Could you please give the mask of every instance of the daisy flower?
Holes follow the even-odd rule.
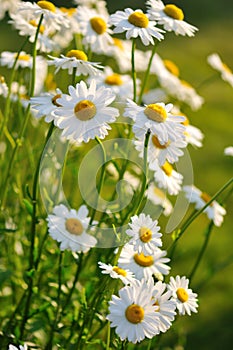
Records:
[[[168,290],[171,291],[172,295],[172,300],[176,301],[176,306],[178,311],[180,315],[184,315],[186,314],[191,315],[191,312],[197,313],[198,304],[197,303],[198,299],[197,298],[197,294],[192,292],[192,290],[188,288],[189,282],[189,281],[185,276],[181,277],[179,275],[175,278],[171,277],[168,286]]]
[[[165,216],[169,216],[172,212],[173,211],[173,207],[171,203],[167,198],[165,193],[162,190],[155,186],[153,182],[148,186],[147,193],[147,197],[154,205],[158,205],[162,207],[163,209],[163,213]]]
[[[107,264],[100,262],[98,262],[99,268],[101,268],[103,274],[109,274],[111,278],[116,279],[120,279],[125,285],[129,284],[135,279],[133,273],[128,270],[125,270],[117,266],[112,266],[111,264]]]
[[[34,113],[35,117],[39,119],[40,118],[44,116],[45,116],[45,120],[48,124],[54,120],[54,115],[51,113],[54,112],[58,107],[62,107],[61,106],[57,101],[57,99],[61,97],[62,93],[60,89],[56,88],[56,93],[45,93],[40,96],[38,96],[30,98],[30,103],[33,114]]]
[[[53,112],[55,125],[59,128],[63,130],[62,135],[68,139],[72,139],[81,142],[87,142],[91,139],[93,139],[97,136],[102,139],[108,134],[108,130],[112,128],[106,123],[114,122],[119,113],[118,109],[112,107],[108,107],[113,101],[115,98],[115,94],[109,89],[102,87],[97,89],[95,80],[92,80],[88,89],[86,82],[82,81],[75,86],[77,87],[69,86],[69,95],[64,94],[59,98],[57,99],[57,103],[62,106]]]
[[[203,192],[193,185],[191,186],[184,186],[183,189],[185,193],[187,198],[190,202],[195,204],[195,208],[198,210],[202,208],[211,200],[211,195],[210,197],[207,193]],[[226,209],[219,205],[217,201],[213,201],[204,211],[210,220],[213,220],[214,224],[219,227],[222,223],[223,221],[223,217],[226,213]]]
[[[154,162],[150,165],[150,169],[154,171],[154,180],[157,184],[159,188],[167,189],[167,190],[170,195],[177,195],[181,189],[181,185],[183,180],[183,176],[179,173],[175,171],[171,164],[166,161],[162,166],[159,166],[158,162]]]
[[[7,97],[8,93],[8,87],[5,81],[5,78],[4,77],[0,75],[0,95],[4,96],[2,97]]]
[[[164,90],[160,88],[156,88],[148,91],[143,94],[142,99],[143,103],[147,105],[159,102],[168,102],[168,96]]]
[[[13,66],[18,53],[17,52],[13,52],[5,51],[1,53],[0,60],[0,64],[1,66],[5,66],[8,68],[12,68]],[[23,51],[21,51],[18,58],[16,65],[16,69],[20,67],[23,68],[31,68],[32,66],[32,56]]]
[[[81,5],[87,7],[87,8],[96,10],[99,14],[108,15],[107,5],[106,1],[102,0],[97,0],[99,1],[93,0],[73,0],[74,3],[80,6]]]
[[[53,65],[56,67],[55,74],[61,69],[68,69],[68,74],[73,74],[74,69],[76,69],[76,73],[75,71],[76,76],[85,75],[89,75],[93,76],[101,74],[99,69],[102,69],[103,67],[97,63],[93,62],[89,62],[87,56],[83,51],[79,50],[71,50],[67,52],[66,56],[62,54],[61,53],[60,58],[55,57],[48,55],[48,56],[51,60],[52,61],[48,61],[48,65]]]
[[[132,286],[126,286],[119,290],[119,297],[114,295],[109,303],[109,313],[106,318],[111,322],[110,327],[116,327],[116,332],[122,341],[127,339],[130,342],[135,343],[140,342],[145,338],[151,338],[158,333],[158,317],[155,312],[157,308],[153,303],[152,295],[151,291],[144,282],[137,281]]]
[[[128,224],[130,228],[126,230],[126,234],[131,237],[129,244],[133,244],[134,250],[145,255],[153,254],[154,250],[158,247],[162,246],[161,236],[163,235],[159,232],[160,228],[157,220],[153,221],[150,216],[143,213],[139,215],[134,215],[131,219],[131,223]]]
[[[180,35],[184,36],[186,35],[190,37],[194,36],[196,31],[199,29],[192,25],[191,25],[184,21],[184,14],[182,10],[175,5],[171,4],[164,5],[161,0],[148,0],[146,5],[149,5],[148,13],[149,13],[151,19],[156,21],[159,24],[163,25],[164,29],[169,32],[174,31],[176,35]]]
[[[165,333],[171,326],[173,321],[174,321],[176,313],[175,308],[176,310],[176,302],[173,300],[171,300],[171,292],[167,290],[167,286],[166,283],[162,283],[162,281],[158,281],[155,285],[153,279],[149,279],[147,283],[150,290],[152,290],[152,298],[154,302],[154,304],[152,304],[157,306],[156,312],[156,316],[158,316],[159,320],[158,331],[161,332]]]
[[[108,23],[108,17],[84,6],[80,6],[77,13],[76,17],[80,27],[80,31],[83,36],[83,44],[89,46],[93,52],[98,53],[104,53],[109,50],[110,45],[112,44],[113,40],[111,36],[112,32]]]
[[[128,269],[134,273],[136,279],[141,280],[143,277],[147,280],[153,275],[161,274],[166,276],[169,272],[170,268],[167,264],[171,259],[165,257],[167,252],[160,249],[156,248],[151,255],[144,255],[143,253],[139,253],[135,252],[134,247],[132,244],[127,243],[123,248],[120,255],[118,262],[118,266],[124,269]]]
[[[233,146],[228,146],[230,147],[226,147],[224,150],[224,155],[231,156],[233,156]]]
[[[221,74],[222,79],[227,82],[233,87],[233,73],[231,69],[224,63],[222,61],[220,57],[217,53],[213,53],[207,57],[207,60],[211,67],[220,72]]]
[[[7,12],[12,13],[16,12],[16,11],[18,7],[21,2],[20,0],[1,0],[0,13],[0,20],[4,18],[6,13]]]
[[[81,206],[78,211],[71,209],[70,210],[62,204],[61,204],[54,207],[53,214],[48,215],[47,222],[48,220],[48,228],[50,236],[54,239],[60,243],[60,248],[62,251],[66,249],[76,252],[87,252],[90,248],[95,246],[97,242],[96,238],[86,233],[89,225],[90,217],[88,217],[88,208],[84,205]]]
[[[161,145],[165,145],[169,141],[175,141],[178,139],[184,139],[185,126],[181,123],[186,119],[182,116],[173,116],[170,112],[174,106],[172,104],[156,103],[147,105],[143,107],[139,106],[133,101],[128,99],[127,102],[124,114],[125,117],[129,117],[134,120],[133,131],[138,139],[142,138],[148,129],[150,129],[152,133],[156,135]]]
[[[139,36],[142,42],[146,46],[150,44],[154,45],[154,38],[160,41],[164,38],[162,34],[160,34],[165,32],[160,29],[155,27],[156,22],[150,20],[148,14],[144,14],[140,9],[134,10],[127,8],[123,11],[118,11],[110,16],[110,21],[115,27],[113,31],[115,33],[121,33],[126,32],[126,39],[135,38]]]

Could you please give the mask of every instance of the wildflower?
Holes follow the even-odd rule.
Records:
[[[86,232],[88,228],[90,217],[88,217],[88,208],[84,205],[81,206],[77,212],[74,208],[69,210],[65,205],[61,204],[54,207],[53,214],[48,215],[47,222],[48,220],[48,227],[49,233],[52,238],[56,240],[60,243],[60,249],[63,250],[68,249],[75,252],[87,252],[90,248],[95,246],[97,242],[96,238],[92,236]]]
[[[119,296],[113,295],[111,300],[109,303],[109,313],[106,318],[111,322],[111,327],[116,327],[116,332],[122,341],[126,339],[130,342],[134,343],[141,342],[145,338],[151,338],[158,333],[158,317],[155,311],[157,307],[153,305],[152,292],[147,286],[144,281],[136,281],[132,286],[126,286],[119,290]]]
[[[60,58],[55,57],[48,55],[48,57],[52,60],[48,61],[48,65],[53,65],[56,67],[55,74],[61,69],[68,69],[68,74],[73,74],[74,69],[76,70],[75,74],[77,75],[75,76],[85,75],[89,75],[94,76],[100,74],[100,70],[98,70],[104,68],[103,67],[97,63],[93,62],[89,62],[87,56],[83,51],[79,50],[71,50],[67,52],[66,56],[62,54],[61,53]]]
[[[150,216],[143,213],[139,215],[135,215],[131,217],[131,221],[129,225],[130,228],[126,230],[126,234],[131,237],[129,243],[133,245],[136,252],[137,250],[139,254],[142,253],[145,255],[153,254],[155,248],[162,246],[161,236],[163,235],[159,232],[160,228],[157,220],[153,221]]]
[[[155,27],[156,22],[150,20],[148,14],[144,14],[140,9],[134,10],[127,8],[123,11],[118,11],[110,16],[110,21],[115,27],[113,31],[115,33],[121,33],[126,32],[126,39],[135,38],[139,36],[141,40],[144,45],[154,44],[154,38],[160,41],[164,38],[162,34],[164,31],[160,29]]]
[[[119,279],[126,285],[130,283],[134,280],[134,276],[133,273],[128,270],[125,270],[117,266],[112,266],[111,264],[107,264],[100,262],[98,262],[99,267],[102,269],[102,273],[105,274],[109,274],[111,278],[115,279]]]
[[[108,11],[106,7],[106,1],[102,0],[97,0],[99,1],[93,0],[73,0],[74,3],[80,6],[81,5],[87,7],[87,8],[96,10],[97,13],[105,15],[105,16],[108,15]],[[79,10],[79,7],[78,8]]]
[[[167,252],[160,249],[156,248],[151,255],[145,255],[142,253],[135,252],[134,247],[132,244],[127,243],[123,248],[120,255],[118,262],[118,266],[124,269],[128,269],[134,273],[136,279],[140,280],[144,277],[147,281],[153,274],[157,274],[168,275],[170,268],[167,264],[171,259],[165,257]]]
[[[210,201],[211,197],[207,193],[203,192],[193,185],[191,186],[184,186],[183,189],[185,193],[187,198],[190,202],[190,203],[194,203],[197,210],[202,208],[203,207]],[[219,205],[217,201],[213,201],[204,211],[210,220],[214,220],[213,221],[216,226],[221,226],[221,225],[223,221],[223,217],[226,213],[226,209]]]
[[[152,182],[148,187],[147,193],[147,197],[153,204],[161,206],[163,209],[163,213],[165,216],[169,216],[172,212],[173,211],[173,207],[171,203],[167,198],[165,193],[162,190],[155,186],[156,185]]]
[[[17,52],[13,52],[5,51],[1,53],[0,60],[0,65],[3,66],[7,66],[8,68],[12,68],[13,66],[18,53]],[[31,68],[32,66],[32,56],[23,51],[21,51],[18,57],[17,63],[16,66],[16,70],[18,67],[25,68]]]
[[[224,150],[224,154],[228,156],[233,156],[233,146],[228,146],[230,147],[226,147]]]
[[[5,16],[6,12],[12,13],[16,12],[16,11],[18,7],[21,2],[20,0],[1,0],[0,13],[0,20],[2,20]]]
[[[148,0],[146,5],[149,5],[148,13],[149,13],[151,19],[155,20],[158,24],[162,24],[165,30],[170,32],[174,31],[176,35],[180,35],[184,36],[186,35],[190,37],[194,36],[194,33],[199,29],[192,25],[191,25],[184,21],[184,14],[182,10],[175,5],[171,4],[164,5],[161,0]]]
[[[198,304],[197,303],[197,294],[192,292],[192,290],[188,288],[189,282],[189,281],[185,276],[181,277],[179,275],[175,278],[171,277],[168,286],[168,290],[172,292],[172,300],[176,301],[176,306],[180,315],[184,315],[186,314],[191,315],[191,312],[197,313]]]
[[[182,116],[173,116],[170,112],[173,107],[173,104],[156,103],[147,105],[143,107],[139,106],[133,101],[128,99],[125,111],[123,116],[129,117],[134,120],[133,131],[138,139],[142,138],[147,130],[150,129],[152,133],[156,135],[161,145],[165,145],[169,141],[175,141],[178,139],[184,139],[184,135],[185,127],[181,123],[186,119]]]
[[[216,53],[209,55],[207,58],[207,60],[211,67],[220,72],[221,74],[222,79],[227,82],[233,87],[233,73],[231,69],[223,62],[222,61],[220,57],[217,53]]]
[[[0,75],[0,95],[4,96],[2,97],[7,97],[8,93],[8,87],[5,81],[5,78],[4,77]]]
[[[92,80],[88,89],[86,82],[82,81],[75,86],[77,87],[69,86],[69,95],[63,94],[57,99],[57,103],[62,105],[53,112],[55,125],[63,130],[62,135],[68,139],[72,139],[81,142],[87,142],[91,139],[93,139],[97,136],[102,139],[109,133],[106,131],[112,128],[106,123],[114,122],[116,117],[119,115],[119,111],[115,108],[107,106],[115,99],[115,94],[109,89],[103,88],[105,87],[96,88],[96,81]]]

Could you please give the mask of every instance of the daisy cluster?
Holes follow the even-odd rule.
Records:
[[[20,82],[14,81],[8,82],[0,75],[0,95],[14,106],[21,104],[24,110],[30,109],[34,128],[43,120],[61,131],[61,142],[67,140],[76,145],[84,145],[95,139],[99,141],[119,130],[114,127],[114,122],[123,120],[124,136],[130,137],[139,157],[145,159],[149,172],[149,180],[145,188],[144,199],[148,199],[153,208],[159,208],[166,217],[173,212],[172,199],[182,191],[198,211],[210,202],[204,212],[217,227],[221,225],[226,211],[222,206],[192,184],[184,186],[184,175],[179,172],[176,166],[189,144],[196,148],[202,147],[204,135],[200,129],[193,125],[183,109],[198,111],[205,102],[194,87],[180,76],[180,71],[174,62],[159,55],[154,49],[165,37],[167,32],[173,32],[177,35],[193,37],[198,29],[184,20],[183,10],[172,4],[165,5],[161,0],[146,0],[147,11],[128,9],[109,14],[105,1],[75,0],[70,8],[57,7],[50,1],[31,2],[18,0],[1,2],[0,19],[8,12],[10,25],[31,43],[35,45],[36,56],[25,51],[15,52],[5,51],[0,54],[0,66],[18,73]],[[97,261],[102,273],[123,284],[116,295],[112,295],[106,317],[120,338],[135,343],[165,332],[171,327],[176,315],[190,315],[197,312],[198,306],[197,294],[189,288],[189,279],[184,276],[168,277],[170,268],[166,250],[162,249],[162,235],[158,221],[133,206],[125,234],[127,242],[115,252],[114,258],[109,261]],[[105,224],[104,220],[96,221],[92,212],[84,202],[77,210],[62,204],[55,205],[47,217],[48,234],[58,243],[61,251],[68,250],[74,253],[86,253],[98,245],[98,228]],[[208,57],[208,63],[221,74],[222,78],[233,86],[232,72],[224,65],[217,53]],[[140,181],[143,174],[128,168],[121,177],[130,183],[133,194],[140,194]],[[120,171],[111,163],[105,170],[109,177],[120,179]],[[111,226],[120,223],[121,215],[111,215]],[[232,156],[232,146],[224,153]],[[9,345],[9,350],[17,349],[14,345]]]

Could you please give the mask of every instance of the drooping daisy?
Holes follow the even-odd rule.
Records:
[[[150,165],[150,169],[154,171],[154,179],[157,184],[159,188],[167,189],[168,193],[171,195],[177,195],[181,189],[181,185],[183,180],[183,176],[179,173],[175,171],[171,164],[166,161],[161,167],[158,163],[159,162],[154,162],[154,163]]]
[[[139,253],[135,252],[134,247],[132,244],[127,243],[123,248],[120,255],[118,262],[118,266],[124,269],[128,269],[134,273],[136,279],[140,280],[144,277],[147,281],[153,274],[157,274],[168,275],[170,268],[167,264],[171,259],[165,257],[167,252],[157,248],[156,248],[151,255],[144,255],[143,253]]]
[[[135,343],[140,342],[145,338],[151,338],[158,333],[158,317],[155,311],[158,306],[153,305],[152,294],[151,290],[147,286],[144,281],[136,281],[132,286],[126,286],[119,290],[119,297],[114,295],[109,303],[109,313],[106,318],[111,322],[110,327],[116,327],[116,332],[122,341],[127,339],[130,342]]]
[[[45,93],[40,96],[38,96],[30,98],[30,103],[34,116],[39,119],[40,118],[44,116],[45,116],[45,120],[48,124],[49,123],[54,120],[54,116],[52,113],[53,111],[61,106],[57,101],[57,99],[61,97],[62,93],[60,89],[56,88],[56,93]]]
[[[5,66],[9,68],[12,68],[14,64],[15,60],[17,56],[17,52],[13,52],[5,51],[1,53],[0,60],[0,64],[1,66]],[[23,51],[21,51],[17,60],[16,69],[19,67],[24,68],[31,68],[32,66],[32,56]]]
[[[172,294],[172,300],[176,301],[176,306],[180,315],[184,315],[186,314],[191,315],[191,312],[197,313],[198,303],[197,294],[192,292],[192,291],[189,287],[188,289],[189,284],[189,280],[184,276],[180,277],[179,275],[175,277],[177,278],[171,277],[168,286],[168,290],[170,290]]]
[[[222,79],[227,82],[233,87],[233,73],[231,69],[224,63],[222,61],[220,57],[217,53],[213,53],[207,57],[207,60],[211,67],[220,72],[221,74]]]
[[[231,156],[233,156],[233,146],[228,146],[230,147],[226,147],[224,150],[224,155]]]
[[[185,126],[181,123],[186,119],[182,116],[173,116],[170,112],[174,106],[172,104],[156,103],[148,105],[144,107],[139,106],[133,101],[128,99],[124,114],[124,116],[129,117],[134,120],[133,131],[138,139],[142,138],[145,134],[148,129],[150,129],[152,133],[156,135],[161,145],[165,145],[169,141],[175,141],[178,139],[184,139]]]
[[[91,139],[93,139],[97,136],[102,139],[108,134],[108,130],[112,128],[107,124],[110,122],[114,122],[119,113],[118,109],[109,106],[115,98],[115,94],[109,89],[103,88],[105,87],[96,88],[96,81],[92,80],[88,89],[86,82],[82,81],[75,86],[77,87],[69,86],[69,95],[64,94],[59,98],[57,99],[57,103],[62,106],[53,112],[55,125],[59,128],[63,130],[62,135],[66,138],[75,140],[79,142],[87,142]]]
[[[48,227],[49,233],[52,238],[56,240],[60,243],[60,249],[63,250],[68,249],[75,252],[87,252],[90,248],[95,246],[97,242],[96,238],[86,232],[88,228],[90,217],[88,217],[88,208],[84,205],[81,206],[78,211],[71,209],[70,210],[62,204],[61,204],[54,207],[53,214],[48,215],[47,222],[48,220]]]
[[[169,216],[172,212],[173,211],[173,207],[171,203],[167,198],[165,192],[162,191],[162,190],[155,186],[156,185],[152,182],[148,187],[147,193],[147,197],[153,204],[161,206],[163,209],[163,213],[165,216]]]
[[[193,185],[191,186],[184,186],[183,189],[185,193],[187,198],[190,202],[195,204],[195,208],[198,210],[202,208],[210,201],[211,197],[205,192],[203,192]],[[223,221],[223,217],[226,213],[226,211],[217,201],[213,201],[204,211],[207,215],[210,220],[213,220],[214,224],[219,227],[222,223]]]
[[[126,234],[131,237],[129,243],[133,245],[135,251],[139,253],[143,253],[144,255],[148,255],[152,254],[157,247],[161,247],[162,245],[161,236],[163,235],[159,232],[160,228],[158,225],[158,221],[156,220],[153,221],[150,215],[146,215],[142,212],[139,216],[135,215],[131,217],[131,221],[129,224],[130,228],[126,230]]]
[[[185,36],[186,35],[190,37],[194,36],[196,31],[199,29],[192,25],[191,25],[184,21],[184,14],[182,10],[175,5],[171,4],[164,5],[161,0],[148,0],[147,3],[149,6],[148,12],[152,20],[158,21],[158,24],[162,24],[165,30],[170,32],[173,31],[177,35],[181,35]]]
[[[135,279],[133,273],[128,270],[125,270],[117,266],[112,266],[111,264],[107,264],[100,262],[98,262],[99,267],[102,269],[102,273],[105,274],[109,274],[111,278],[118,279],[120,279],[125,285],[129,284]]]
[[[126,32],[126,39],[135,38],[139,36],[142,42],[146,46],[150,44],[154,45],[154,38],[160,41],[164,38],[162,34],[164,31],[156,27],[156,22],[150,20],[148,14],[143,13],[141,9],[133,10],[131,8],[127,8],[123,11],[118,11],[110,16],[111,23],[115,26],[114,33],[121,33]]]
[[[102,14],[100,14],[94,10],[83,6],[79,6],[76,17],[80,27],[80,31],[83,36],[83,44],[90,47],[93,52],[98,53],[104,53],[110,49],[108,48],[112,45],[113,40],[111,36],[112,32],[108,23],[108,17]]]
[[[9,344],[8,350],[27,350],[28,349],[26,344],[22,345],[24,346],[20,345],[18,346],[20,347],[17,347],[11,344]]]
[[[89,62],[88,59],[87,55],[82,51],[78,50],[71,50],[67,52],[66,56],[62,54],[61,53],[60,58],[55,57],[48,55],[48,57],[52,60],[48,61],[48,65],[53,65],[56,67],[55,74],[61,69],[68,69],[68,74],[72,75],[75,68],[75,72],[76,76],[85,75],[95,76],[100,74],[100,69],[104,68],[103,67],[97,63],[93,62]]]
[[[4,77],[0,75],[0,95],[4,96],[2,97],[7,97],[8,93],[8,87],[5,81],[5,78]]]
[[[152,298],[154,302],[154,303],[157,307],[156,311],[156,315],[159,316],[159,320],[158,331],[161,332],[165,333],[171,326],[173,321],[174,321],[176,313],[175,308],[176,310],[176,302],[173,300],[171,300],[171,292],[167,290],[167,286],[166,283],[162,283],[162,281],[159,281],[154,284],[153,279],[149,279],[147,283],[150,290],[152,290]]]

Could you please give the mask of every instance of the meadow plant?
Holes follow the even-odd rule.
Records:
[[[17,52],[1,52],[0,64],[6,75],[0,77],[1,110],[0,119],[0,158],[5,161],[1,166],[1,215],[0,230],[2,243],[0,273],[1,326],[0,349],[135,349],[156,349],[163,335],[171,330],[177,317],[187,317],[198,312],[199,303],[197,293],[192,290],[192,280],[204,255],[213,226],[221,226],[226,212],[225,205],[232,191],[232,178],[211,196],[194,186],[192,163],[188,151],[188,146],[202,147],[204,134],[196,126],[192,125],[185,111],[198,111],[205,101],[191,85],[180,78],[179,69],[172,61],[163,59],[157,52],[161,41],[166,41],[166,31],[192,38],[198,29],[185,21],[183,10],[172,4],[166,5],[160,0],[146,1],[147,10],[126,8],[110,15],[104,1],[75,1],[72,8],[59,8],[49,1],[25,2],[17,0],[11,7],[11,1],[1,1],[1,18],[6,10],[10,18],[9,24],[19,35],[18,39],[22,44]],[[174,276],[175,254],[179,242],[189,226],[202,212],[207,214],[209,221],[204,242],[188,277],[182,270]],[[233,75],[216,53],[208,57],[209,64],[221,73],[222,78],[232,85]],[[195,204],[195,210],[186,217],[189,202]],[[228,146],[224,154],[232,156],[232,147]],[[224,191],[220,206],[217,201]],[[164,217],[170,218],[165,228]]]

